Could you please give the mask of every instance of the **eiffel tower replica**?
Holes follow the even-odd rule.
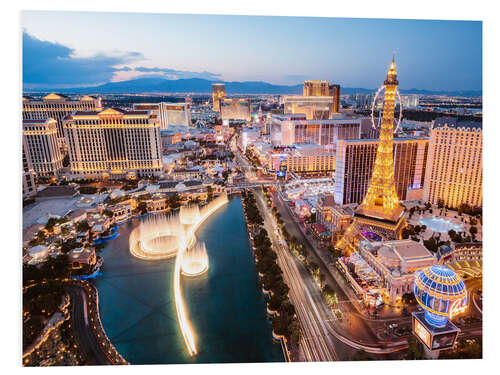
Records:
[[[353,222],[335,246],[346,254],[356,251],[360,240],[370,238],[370,232],[380,237],[384,240],[392,240],[401,239],[401,233],[406,224],[404,216],[404,209],[400,203],[396,191],[394,179],[393,144],[395,96],[398,84],[396,66],[393,58],[384,84],[385,90],[383,115],[377,152],[375,163],[368,190],[363,201],[356,209]]]

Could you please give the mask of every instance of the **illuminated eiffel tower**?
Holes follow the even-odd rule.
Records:
[[[341,239],[337,242],[336,247],[348,254],[355,251],[360,240],[364,238],[369,239],[374,237],[372,233],[386,240],[400,239],[402,229],[407,225],[404,216],[404,209],[399,202],[395,187],[394,176],[393,147],[394,117],[395,99],[398,83],[395,63],[393,58],[384,84],[385,88],[384,105],[383,115],[377,152],[375,163],[368,190],[363,201],[355,211],[354,220]]]

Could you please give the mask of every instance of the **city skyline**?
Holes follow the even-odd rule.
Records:
[[[145,77],[158,77],[170,79],[201,78],[213,81],[262,81],[282,85],[293,85],[309,79],[328,80],[345,87],[377,88],[381,83],[375,78],[384,73],[386,62],[394,50],[401,75],[405,78],[401,89],[444,90],[482,90],[482,23],[475,21],[448,21],[283,17],[158,14],[137,14],[74,12],[46,12],[30,11],[22,13],[23,41],[23,80],[26,88],[44,87],[48,88],[81,87]],[[300,50],[300,59],[294,58]],[[112,34],[108,30],[120,30]]]

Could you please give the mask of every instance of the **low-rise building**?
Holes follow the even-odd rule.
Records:
[[[344,232],[350,224],[351,220],[351,215],[339,205],[335,203],[334,196],[333,194],[322,194],[318,199],[316,207],[316,221],[326,227],[333,236],[334,242],[336,237],[335,234],[345,233]]]
[[[80,269],[84,267],[84,266],[88,266],[93,267],[96,263],[96,257],[94,248],[88,248],[80,247],[70,250],[68,254],[68,260],[72,269]]]
[[[406,239],[407,240],[384,241],[376,242],[362,241],[359,248],[359,253],[365,260],[378,274],[383,280],[385,284],[385,288],[390,302],[394,302],[398,296],[399,297],[406,293],[412,293],[416,271],[435,265],[437,261],[433,254],[420,243],[412,240]]]

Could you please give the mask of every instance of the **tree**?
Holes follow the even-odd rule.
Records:
[[[110,218],[114,217],[113,216],[113,212],[110,210],[104,210],[103,214],[106,216],[108,216]]]
[[[411,304],[415,302],[415,298],[413,293],[406,293],[402,295],[402,302],[406,304]]]
[[[213,198],[213,189],[211,185],[208,185],[207,188],[207,202],[210,202]]]
[[[320,282],[320,288],[324,287],[323,286],[323,282],[324,283],[326,279],[326,275],[325,277],[324,273],[320,272],[319,276]]]
[[[419,360],[424,359],[424,349],[422,343],[416,339],[412,334],[408,338],[408,346],[407,355],[406,359],[413,360]]]
[[[143,201],[142,201],[137,205],[137,209],[140,213],[142,215],[146,214],[148,212],[147,209],[147,203]]]
[[[89,230],[90,229],[90,225],[89,225],[87,220],[82,220],[84,221],[79,221],[76,225],[76,230],[79,232],[85,232]]]
[[[179,208],[181,204],[181,200],[179,194],[176,192],[173,194],[168,198],[167,197],[167,202],[170,208],[173,209]]]

